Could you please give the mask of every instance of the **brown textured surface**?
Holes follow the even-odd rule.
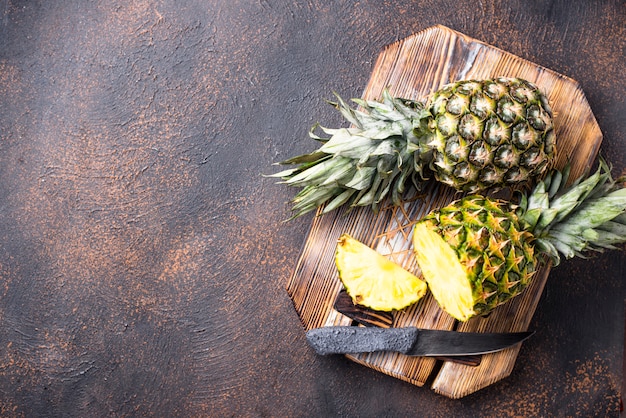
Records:
[[[294,267],[311,221],[308,217],[283,225],[292,191],[259,177],[274,162],[313,148],[305,133],[313,122],[339,123],[339,118],[323,101],[334,90],[347,97],[361,95],[379,51],[386,45],[435,24],[445,25],[571,77],[581,84],[604,135],[602,151],[618,172],[626,173],[625,69],[626,11],[623,1],[496,1],[469,2],[427,1],[403,4],[375,1],[336,3],[271,1],[245,2],[202,1],[54,2],[0,0],[0,365],[0,415],[7,416],[433,416],[617,416],[622,366],[626,264],[623,251],[569,262],[553,270],[531,326],[539,332],[522,349],[512,376],[462,400],[451,400],[340,358],[320,358],[307,348],[302,328],[284,286]]]

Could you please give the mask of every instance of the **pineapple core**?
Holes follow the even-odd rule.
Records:
[[[443,310],[460,321],[464,321],[475,315],[473,307],[472,287],[467,272],[459,260],[456,253],[439,234],[428,228],[427,224],[423,222],[415,225],[413,233],[413,243],[418,264],[431,292]]]
[[[382,311],[390,311],[404,308],[416,302],[423,297],[427,290],[427,284],[400,266],[381,255],[371,248],[346,234],[342,234],[338,241],[335,256],[335,260],[342,283],[355,304]]]

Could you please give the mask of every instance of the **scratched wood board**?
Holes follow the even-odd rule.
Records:
[[[443,26],[434,26],[388,46],[380,53],[362,97],[366,99],[378,99],[385,87],[395,96],[411,99],[423,99],[447,83],[464,79],[481,79],[499,76],[521,77],[537,84],[547,95],[555,116],[554,122],[558,151],[555,167],[562,168],[568,161],[572,167],[572,179],[591,170],[602,140],[602,134],[581,88],[574,80]],[[341,233],[348,233],[409,270],[420,275],[409,241],[414,223],[433,209],[444,206],[461,196],[452,189],[432,182],[422,191],[409,190],[401,207],[384,203],[377,214],[369,208],[341,209],[314,218],[295,270],[287,285],[287,290],[306,329],[323,326],[352,324],[352,320],[336,311],[333,304],[342,286],[338,278],[334,260],[336,242]],[[347,356],[351,360],[421,387],[428,381],[434,391],[451,398],[460,398],[509,376],[512,371],[520,349],[520,345],[497,353],[484,355],[479,366],[471,366],[423,357],[411,357],[395,353],[372,353]],[[499,307],[486,318],[475,318],[460,324],[440,309],[432,296],[428,295],[411,307],[393,314],[393,327],[410,326],[425,328],[481,332],[514,332],[527,330],[549,275],[550,266],[545,264],[522,295]]]

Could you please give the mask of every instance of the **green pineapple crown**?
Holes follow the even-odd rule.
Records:
[[[322,146],[314,152],[285,160],[281,164],[298,166],[269,176],[282,179],[285,184],[302,188],[293,200],[294,219],[325,204],[322,214],[345,204],[352,206],[370,206],[376,211],[384,198],[389,196],[397,206],[408,184],[412,184],[419,190],[425,180],[434,175],[436,180],[462,191],[471,192],[522,184],[544,174],[555,154],[555,138],[550,107],[545,96],[533,83],[517,78],[497,78],[482,81],[464,80],[443,87],[423,102],[396,98],[384,89],[381,101],[353,100],[359,108],[353,109],[337,95],[337,103],[332,103],[351,124],[349,128],[332,129],[319,127],[329,137],[321,137],[314,133],[317,125],[310,130],[310,137],[321,142]]]
[[[626,177],[612,179],[610,168],[603,158],[599,158],[599,169],[591,176],[578,178],[571,186],[566,186],[569,173],[569,166],[562,171],[554,170],[535,186],[531,193],[520,193],[520,199],[515,211],[523,229],[532,233],[535,238],[535,248],[551,258],[554,265],[558,265],[562,255],[567,259],[577,256],[584,258],[586,250],[601,251],[608,249],[616,249],[616,245],[626,242],[626,189],[623,185]]]
[[[422,103],[406,101],[394,98],[385,89],[382,102],[351,99],[364,110],[353,109],[337,94],[337,102],[331,102],[353,126],[348,128],[331,129],[315,124],[308,133],[311,138],[324,143],[319,149],[309,154],[300,155],[278,163],[282,165],[300,165],[295,168],[282,171],[270,176],[284,179],[284,184],[303,188],[293,200],[294,219],[327,203],[322,212],[327,213],[345,204],[353,206],[370,206],[377,211],[377,206],[390,191],[394,203],[399,204],[408,180],[418,188],[425,178],[423,174],[423,148],[414,133],[429,116]],[[329,138],[318,136],[314,131],[319,127]]]

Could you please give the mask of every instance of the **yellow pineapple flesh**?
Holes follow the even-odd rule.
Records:
[[[441,236],[428,227],[426,223],[419,223],[414,227],[413,243],[420,250],[415,254],[423,275],[427,279],[431,277],[429,289],[443,310],[447,312],[456,319],[465,320],[474,315],[474,299],[472,295],[472,288],[467,272],[459,260],[456,253]]]
[[[340,279],[355,304],[382,311],[400,310],[416,302],[424,296],[427,291],[426,283],[394,262],[388,259],[366,245],[344,233],[338,240],[335,256],[335,260]]]

